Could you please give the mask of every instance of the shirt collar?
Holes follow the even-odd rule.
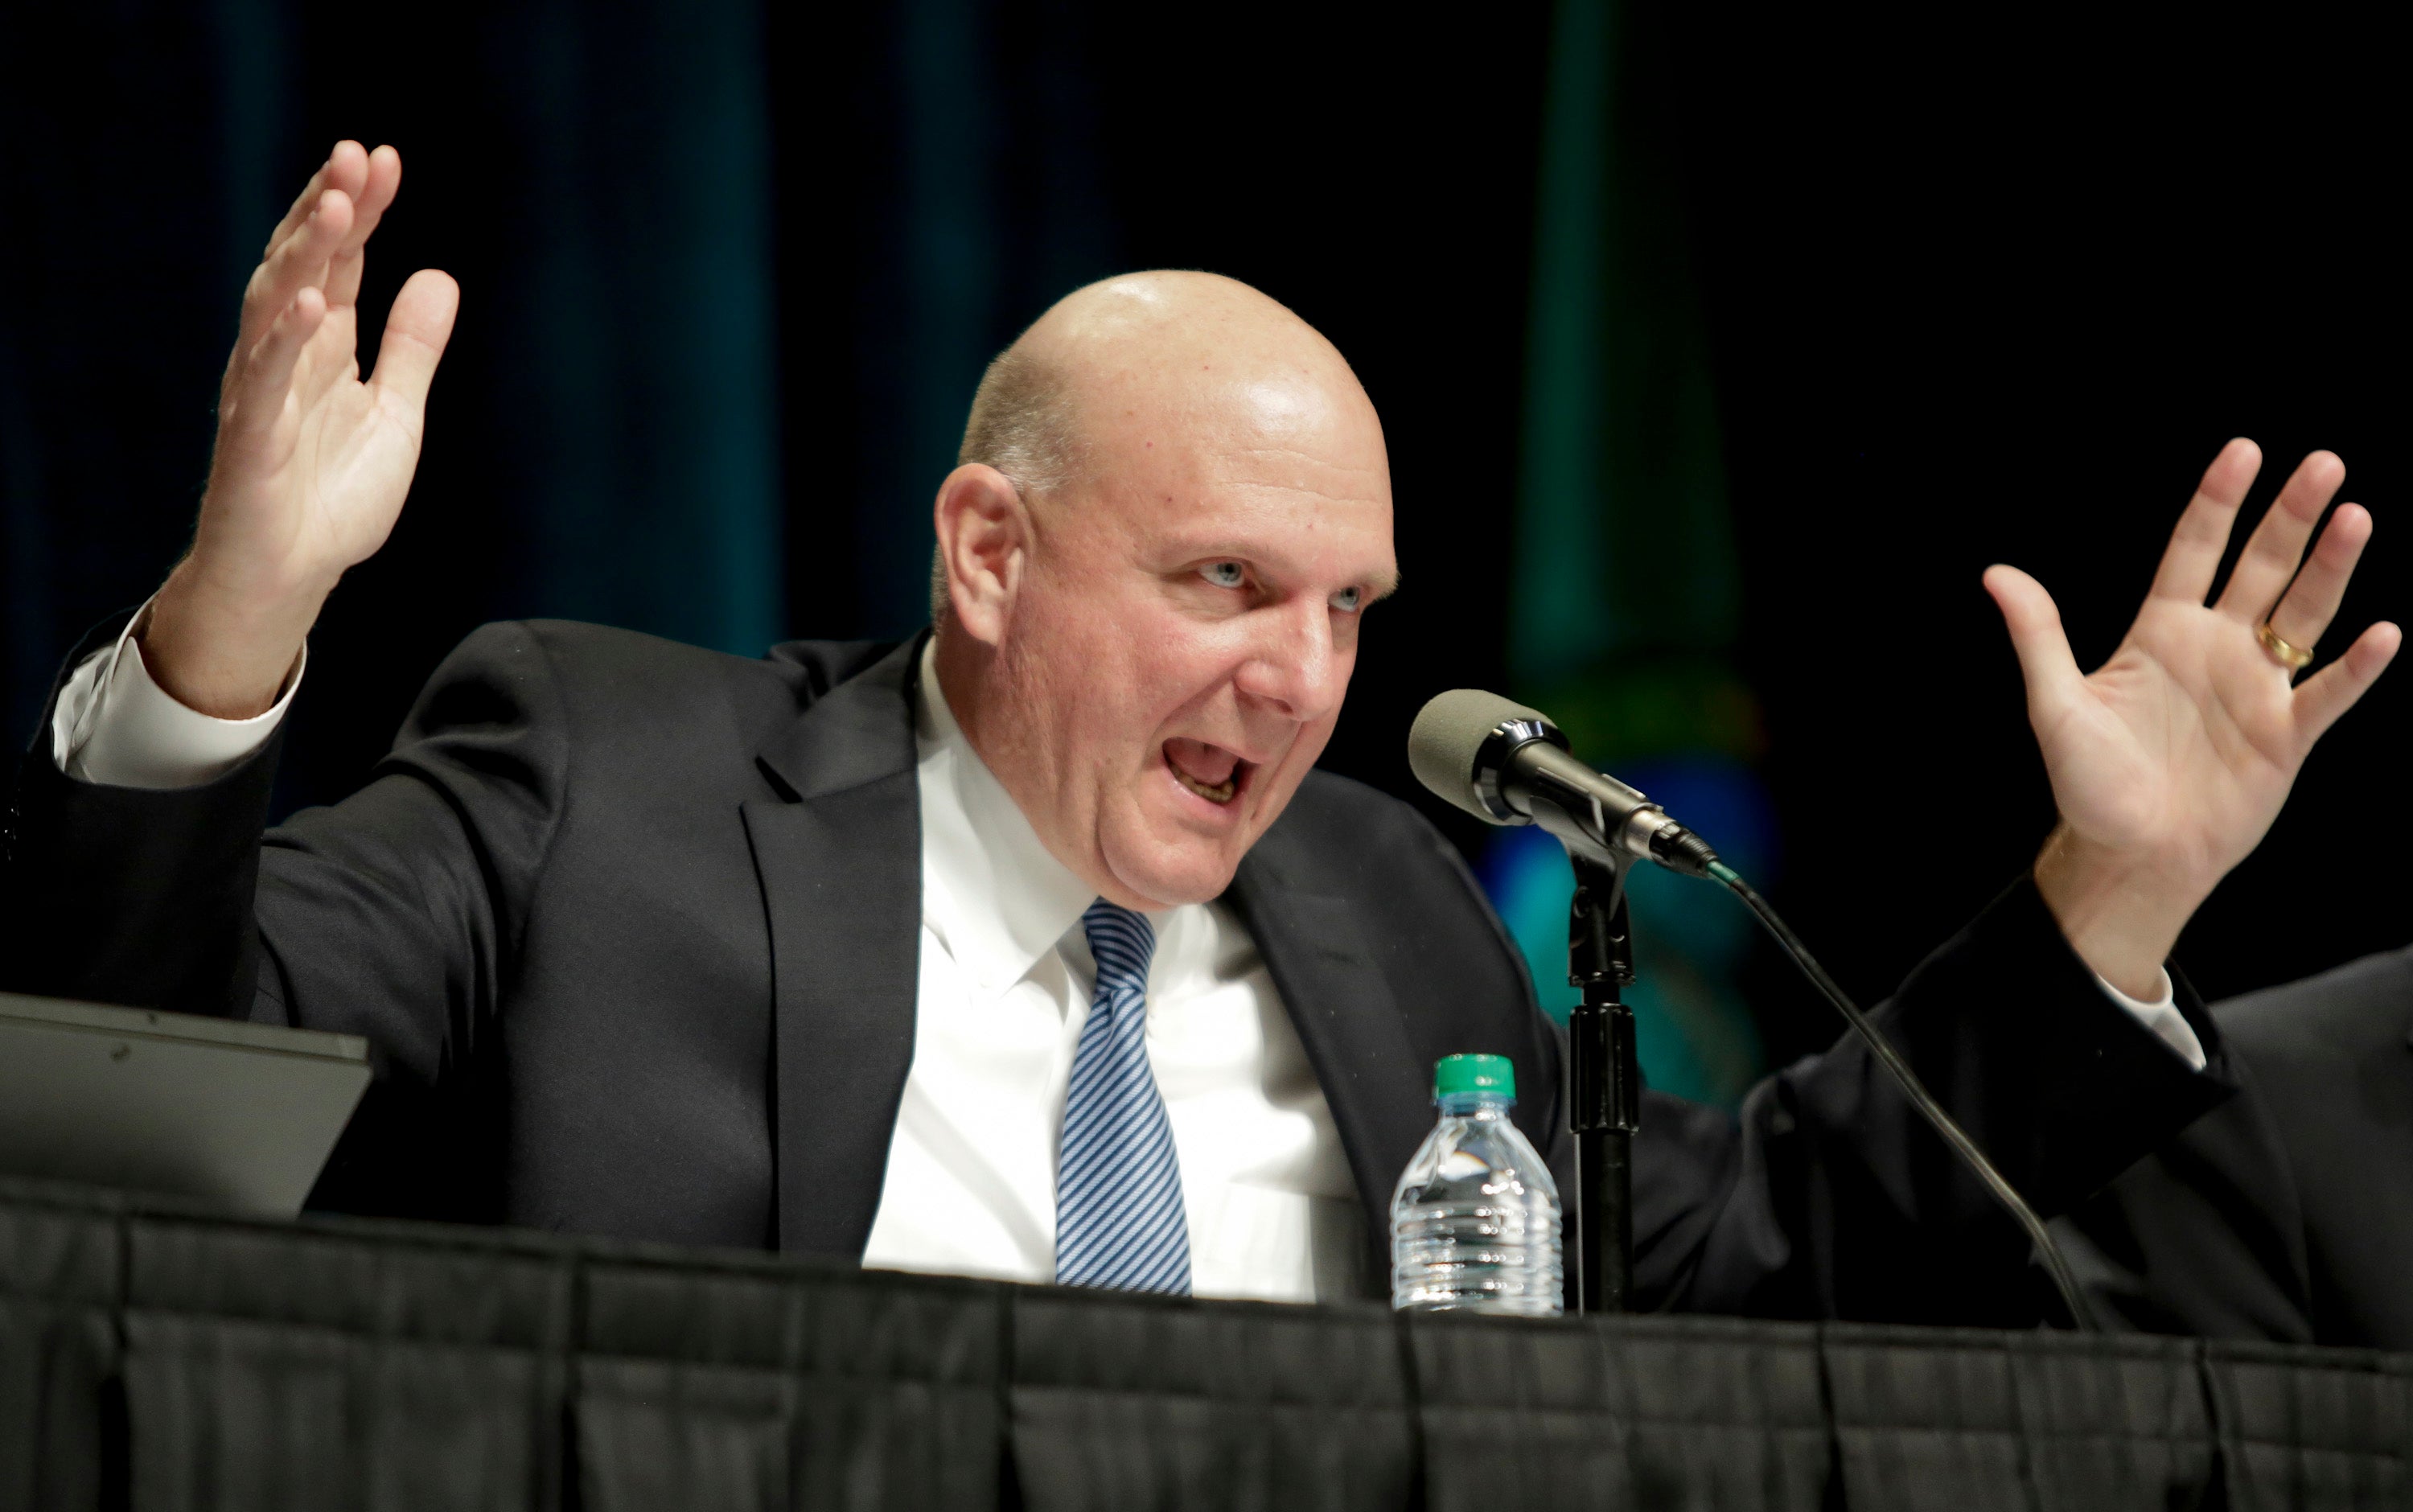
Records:
[[[1096,897],[1087,884],[1047,851],[1025,815],[970,743],[948,706],[935,669],[936,637],[931,638],[921,654],[915,713],[918,788],[921,800],[924,917],[956,962],[989,991],[1002,991],[1020,980],[1071,929]]]

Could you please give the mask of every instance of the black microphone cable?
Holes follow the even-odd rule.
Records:
[[[2077,1329],[2100,1332],[2100,1325],[2079,1285],[2067,1261],[2045,1223],[1976,1144],[1924,1086],[1913,1068],[1845,991],[1833,980],[1769,905],[1732,867],[1712,859],[1698,872],[1720,883],[1743,902],[1799,969],[1842,1015],[1920,1114],[2025,1232],[2044,1264]]]

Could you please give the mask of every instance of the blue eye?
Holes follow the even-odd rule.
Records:
[[[1210,564],[1201,569],[1201,575],[1219,587],[1235,588],[1241,586],[1245,580],[1245,570],[1241,564],[1235,561],[1222,561]]]
[[[1362,606],[1364,593],[1362,588],[1353,586],[1335,593],[1330,600],[1331,607],[1341,612],[1354,613]]]

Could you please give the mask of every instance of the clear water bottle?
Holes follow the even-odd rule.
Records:
[[[1397,1310],[1456,1311],[1554,1317],[1562,1311],[1562,1209],[1556,1185],[1542,1158],[1507,1116],[1515,1095],[1513,1065],[1505,1057],[1455,1054],[1437,1062],[1434,1091],[1442,1118],[1402,1174],[1392,1203],[1393,1304]]]

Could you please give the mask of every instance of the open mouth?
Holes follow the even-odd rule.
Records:
[[[1208,802],[1221,806],[1230,805],[1244,785],[1251,764],[1225,749],[1178,736],[1164,743],[1163,757],[1167,768],[1181,785]]]

